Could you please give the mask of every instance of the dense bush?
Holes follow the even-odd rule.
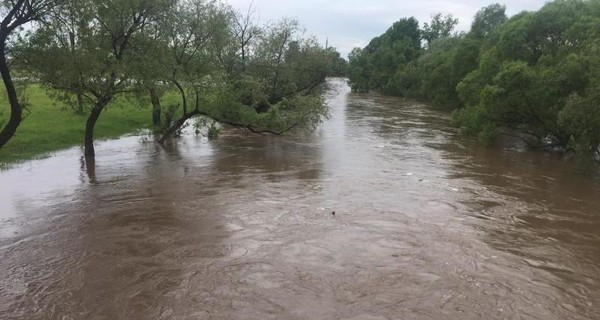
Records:
[[[575,152],[581,157],[592,159],[599,156],[600,138],[600,95],[598,91],[600,80],[600,0],[558,0],[548,3],[538,11],[520,13],[508,19],[505,14],[505,7],[495,4],[484,8],[478,12],[469,32],[452,34],[453,18],[441,19],[439,14],[421,30],[413,18],[401,20],[393,26],[412,26],[402,28],[392,27],[383,35],[376,38],[364,49],[355,49],[350,57],[349,76],[354,91],[376,90],[386,94],[429,100],[435,105],[454,109],[454,123],[462,128],[466,134],[477,136],[483,143],[491,143],[499,132],[508,131],[521,137],[529,143],[538,147],[557,147]],[[432,30],[444,30],[434,37],[430,33],[434,25],[441,25]],[[421,36],[416,42],[416,33]]]

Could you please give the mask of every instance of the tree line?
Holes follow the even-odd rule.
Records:
[[[505,5],[493,4],[483,8],[477,13],[468,32],[453,32],[458,22],[453,16],[437,14],[421,28],[416,18],[404,18],[395,23],[382,35],[373,39],[365,48],[356,48],[350,53],[348,71],[352,89],[357,92],[379,91],[385,94],[428,100],[435,105],[453,109],[453,121],[467,134],[477,136],[483,143],[490,143],[500,134],[512,135],[524,140],[531,146],[541,148],[557,148],[575,152],[580,160],[598,160],[600,152],[600,0],[558,0],[546,3],[539,11],[523,12],[507,18]]]
[[[163,142],[178,131],[193,116],[203,116],[212,121],[247,129],[256,133],[281,134],[295,128],[312,128],[329,113],[318,91],[326,76],[344,74],[345,61],[335,49],[322,47],[314,37],[306,36],[298,21],[287,18],[261,25],[252,7],[245,12],[238,12],[217,0],[5,0],[0,6],[0,68],[10,108],[10,115],[0,131],[0,149],[15,134],[23,118],[24,102],[23,87],[33,83],[41,85],[55,98],[73,107],[74,111],[87,116],[84,143],[86,157],[93,157],[95,153],[93,142],[95,124],[109,104],[118,97],[124,96],[152,104],[152,122],[160,134],[156,141]],[[162,106],[163,97],[173,91],[178,94],[180,103]]]

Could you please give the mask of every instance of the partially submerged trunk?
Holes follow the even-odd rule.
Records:
[[[167,119],[168,121],[167,125],[169,126],[163,133],[162,137],[157,141],[162,144],[179,129],[185,124],[185,122],[196,115],[200,114],[198,106],[192,111],[188,113],[187,110],[187,100],[185,91],[182,85],[176,80],[172,80],[173,83],[177,88],[180,94],[182,100],[183,112],[183,116],[171,124],[169,118]]]
[[[86,158],[95,158],[95,151],[93,142],[94,140],[94,133],[95,125],[101,113],[108,103],[110,102],[111,98],[101,98],[96,104],[91,111],[86,122],[86,126],[84,142],[84,154]]]
[[[97,183],[96,172],[95,158],[91,157],[84,157],[86,173],[88,177],[90,183],[95,184],[93,183]]]
[[[6,57],[6,44],[7,34],[2,34],[0,37],[0,71],[5,86],[10,107],[10,116],[8,121],[4,127],[0,132],[0,148],[2,148],[14,135],[22,120],[22,107],[19,102],[17,93],[11,76]]]

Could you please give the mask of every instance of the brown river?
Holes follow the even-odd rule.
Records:
[[[85,169],[79,148],[63,151],[47,159],[31,161],[0,172],[0,319],[396,319],[600,319],[600,181],[576,173],[572,163],[555,154],[526,152],[517,147],[482,148],[449,126],[449,115],[411,101],[374,95],[352,95],[343,79],[330,79],[326,96],[332,116],[314,132],[279,137],[254,135],[228,128],[215,142],[190,135],[161,148],[142,135],[98,143],[95,168]]]

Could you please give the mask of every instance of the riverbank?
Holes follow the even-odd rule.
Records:
[[[7,145],[0,149],[0,166],[26,160],[45,157],[57,151],[83,144],[87,114],[79,115],[63,103],[54,101],[44,89],[37,86],[32,86],[27,90],[28,102],[28,111],[25,111],[25,117],[16,134]],[[151,124],[151,109],[149,105],[141,105],[136,102],[122,98],[114,100],[101,116],[95,128],[95,138],[100,140],[114,138],[143,129],[149,128]],[[8,104],[4,95],[0,99],[0,124],[4,123],[9,115]]]

